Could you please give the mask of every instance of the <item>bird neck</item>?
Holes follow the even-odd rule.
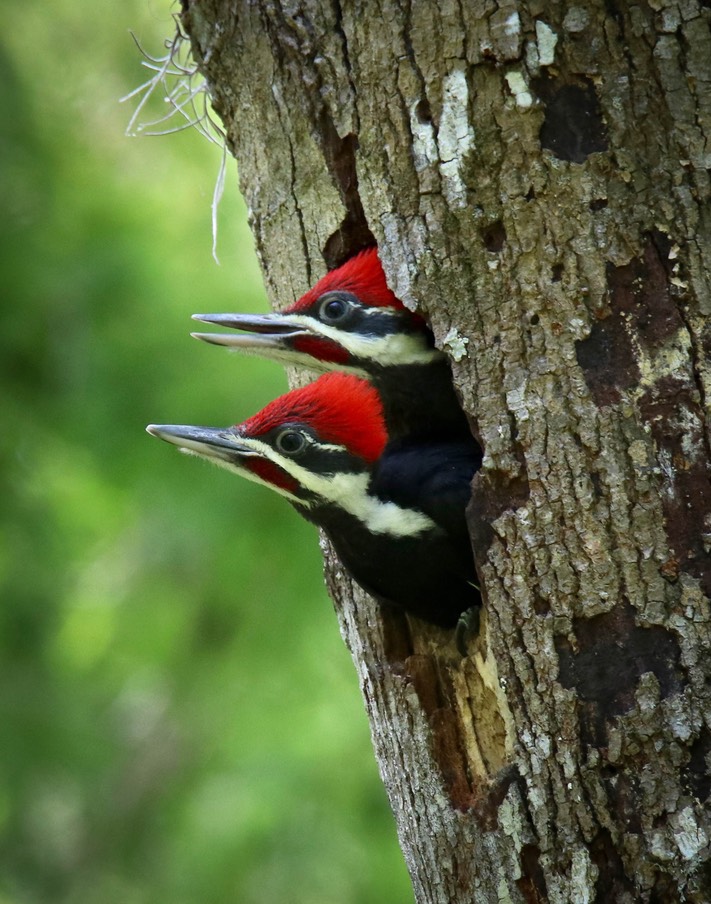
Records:
[[[465,439],[472,436],[466,417],[462,411],[452,383],[451,370],[445,356],[428,364],[416,364],[379,368],[371,374],[371,379],[381,395],[389,437],[395,439],[405,436],[423,436],[446,439]]]

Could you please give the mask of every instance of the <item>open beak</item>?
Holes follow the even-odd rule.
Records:
[[[242,334],[208,333],[196,332],[190,333],[193,337],[209,343],[230,348],[249,350],[283,349],[290,341],[299,337],[313,335],[313,331],[304,323],[291,320],[285,315],[275,313],[262,315],[248,314],[194,314],[192,319],[222,327],[246,331]]]
[[[145,427],[149,434],[177,446],[183,451],[238,466],[242,459],[259,454],[250,448],[247,441],[233,430],[182,425],[151,425]]]

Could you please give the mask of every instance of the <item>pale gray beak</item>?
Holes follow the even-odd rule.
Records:
[[[276,313],[263,315],[247,314],[194,314],[192,319],[218,326],[247,331],[245,334],[231,334],[192,332],[191,336],[209,343],[234,349],[277,349],[285,347],[283,341],[310,334],[311,330],[305,324],[292,321],[285,315]]]

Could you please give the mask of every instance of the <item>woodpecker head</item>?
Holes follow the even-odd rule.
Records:
[[[306,509],[323,504],[343,505],[345,497],[355,492],[365,493],[373,467],[385,448],[387,437],[379,394],[369,383],[351,375],[334,372],[276,399],[255,415],[242,423],[225,429],[170,425],[148,425],[147,432],[177,446],[186,453],[195,454],[277,491],[291,502]]]
[[[263,315],[235,314],[194,315],[194,319],[219,326],[245,330],[242,334],[193,333],[194,338],[318,371],[344,370],[365,377],[371,377],[383,368],[405,365],[428,364],[443,354],[433,347],[432,335],[422,318],[408,311],[388,287],[375,246],[359,253],[340,267],[328,273],[311,289],[283,312]]]

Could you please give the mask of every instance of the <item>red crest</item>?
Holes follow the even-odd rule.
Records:
[[[348,450],[371,463],[380,457],[388,440],[380,397],[376,389],[367,381],[349,374],[335,372],[324,375],[309,385],[292,391],[278,398],[236,428],[241,434],[258,437],[283,424],[304,424],[314,430],[321,440],[345,446]]]
[[[376,246],[373,246],[362,251],[337,268],[324,275],[316,284],[297,301],[285,309],[285,313],[300,313],[307,309],[319,298],[327,292],[336,291],[348,292],[354,295],[363,303],[369,306],[403,308],[403,304],[388,287],[383,269],[379,259]]]

